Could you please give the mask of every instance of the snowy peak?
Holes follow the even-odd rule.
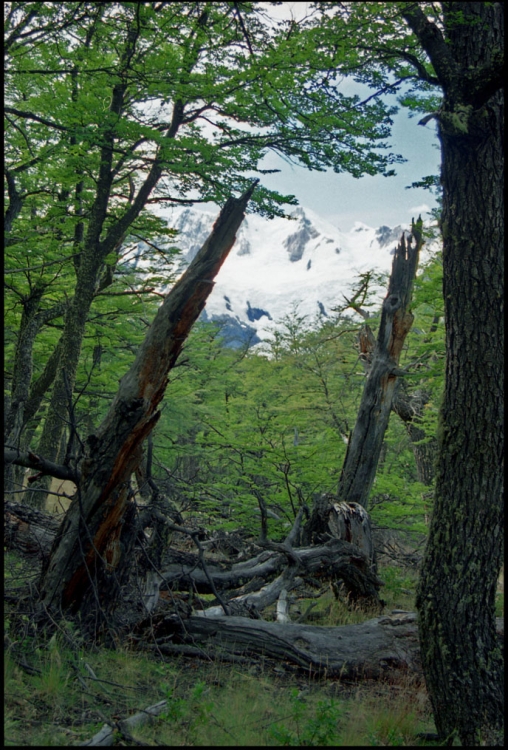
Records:
[[[291,262],[296,262],[302,259],[306,247],[310,240],[319,236],[319,233],[305,214],[304,209],[298,207],[290,216],[298,221],[298,227],[294,233],[290,235],[282,242],[287,251]]]
[[[268,337],[278,321],[298,307],[298,313],[313,319],[317,316],[326,316],[343,302],[343,294],[349,294],[360,273],[371,270],[390,273],[393,253],[403,233],[410,229],[401,225],[393,228],[383,225],[376,230],[358,221],[348,234],[308,209],[298,206],[289,219],[275,218],[270,220],[251,214],[241,224],[233,250],[218,274],[214,288],[206,304],[206,318],[229,322],[231,330],[241,336],[253,335],[257,340]],[[158,214],[180,233],[175,242],[183,251],[182,270],[195,256],[210,233],[217,216],[194,209],[172,209],[160,208]],[[379,301],[386,295],[386,289],[379,288]]]
[[[381,226],[376,231],[375,239],[381,248],[388,246],[397,245],[401,238],[403,231],[406,236],[410,232],[399,225],[391,229],[389,226]]]

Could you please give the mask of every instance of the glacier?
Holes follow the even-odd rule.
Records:
[[[251,344],[271,338],[275,326],[294,311],[312,321],[332,314],[333,308],[344,305],[343,295],[349,295],[361,273],[372,271],[377,274],[390,273],[394,250],[403,232],[408,232],[409,226],[401,224],[395,227],[382,226],[376,229],[359,222],[347,233],[309,209],[299,206],[292,211],[289,219],[277,217],[270,220],[254,214],[247,214],[238,232],[236,243],[218,275],[202,316],[206,320],[217,320],[224,324],[232,347],[251,336]],[[179,233],[174,243],[182,252],[179,271],[183,271],[195,256],[210,232],[217,215],[193,208],[159,206],[154,211]],[[386,294],[386,285],[378,284],[375,290],[379,304]],[[425,255],[430,251],[424,246]]]

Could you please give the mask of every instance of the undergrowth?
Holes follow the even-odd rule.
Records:
[[[121,744],[249,746],[411,746],[432,743],[418,739],[420,733],[435,732],[426,692],[421,683],[395,673],[390,682],[368,681],[353,683],[337,679],[315,680],[286,670],[283,664],[259,660],[246,667],[223,662],[149,654],[120,646],[115,649],[86,647],[75,625],[62,620],[51,636],[32,628],[27,614],[6,605],[4,678],[5,690],[5,746],[74,746],[94,736],[107,723],[115,723],[165,699],[164,713],[155,721],[133,730],[130,737],[117,736]],[[388,612],[393,609],[414,610],[415,576],[392,567],[379,572],[385,583],[382,593]],[[350,610],[327,591],[311,610],[317,625],[331,626],[361,622],[373,615]],[[291,615],[293,619],[308,605],[307,601],[295,601]]]

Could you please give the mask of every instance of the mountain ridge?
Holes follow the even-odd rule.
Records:
[[[291,213],[291,219],[276,218],[269,220],[248,213],[239,230],[234,247],[218,275],[202,316],[206,320],[216,320],[228,327],[232,346],[238,336],[237,345],[249,338],[257,343],[270,337],[276,323],[297,307],[299,314],[312,318],[329,315],[333,308],[343,303],[343,295],[349,293],[361,274],[371,270],[380,273],[390,273],[393,254],[403,232],[408,234],[409,226],[401,224],[394,227],[384,225],[376,229],[357,221],[348,234],[310,209],[299,206]],[[175,244],[182,249],[181,272],[190,263],[210,233],[217,216],[192,208],[160,208],[156,213],[179,232]],[[376,289],[380,302],[386,293],[386,289],[380,286]]]

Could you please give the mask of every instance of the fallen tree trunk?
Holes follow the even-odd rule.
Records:
[[[282,624],[236,617],[222,618],[202,618],[192,617],[184,622],[186,633],[181,636],[183,643],[191,636],[193,644],[200,643],[206,649],[208,645],[221,648],[236,655],[249,655],[263,656],[285,662],[316,675],[340,676],[347,678],[379,678],[390,669],[397,668],[417,670],[418,640],[415,613],[397,618],[377,618],[361,624],[336,627],[320,627],[290,623]]]
[[[157,602],[159,590],[194,591],[200,594],[223,593],[231,614],[259,612],[276,601],[283,589],[290,590],[304,582],[313,586],[342,579],[348,586],[372,595],[377,593],[383,584],[372,569],[369,557],[356,545],[334,537],[325,544],[296,548],[282,544],[273,544],[274,549],[263,549],[251,559],[232,564],[210,562],[196,554],[170,549],[165,552],[161,575],[149,570],[153,591],[145,592],[145,598],[150,598],[152,610]],[[51,515],[22,504],[6,503],[4,541],[8,548],[35,555],[44,562],[48,558],[58,530],[58,521]],[[205,616],[217,615],[223,607],[212,608]],[[166,523],[174,529],[179,529],[167,518]],[[158,520],[166,518],[159,512]],[[136,532],[143,531],[140,525]]]
[[[364,678],[382,678],[397,668],[421,676],[417,619],[416,613],[402,613],[375,618],[361,624],[332,627],[320,627],[287,623],[269,622],[238,617],[205,618],[194,616],[183,620],[175,616],[165,617],[158,623],[152,622],[153,632],[157,640],[157,649],[173,654],[181,644],[192,644],[193,648],[202,647],[204,657],[211,653],[215,659],[222,653],[226,656],[266,658],[286,663],[315,676],[340,677],[353,679]],[[504,620],[498,617],[497,624],[498,639],[504,644]]]
[[[308,575],[317,580],[331,580],[337,577],[352,576],[357,572],[362,573],[367,581],[378,588],[383,584],[370,570],[368,559],[357,546],[337,539],[333,539],[325,544],[314,547],[296,548],[292,550],[299,565],[298,574],[302,576]],[[282,572],[288,561],[286,555],[278,551],[266,550],[250,560],[234,564],[228,570],[212,564],[207,564],[207,569],[216,586],[222,590],[238,587],[257,577],[265,580]],[[199,570],[197,556],[187,554],[185,564],[179,560],[179,553],[174,553],[175,562],[165,566],[161,574],[165,584],[176,590],[188,590],[194,588],[198,593],[207,594],[213,593],[209,580],[203,570]],[[169,560],[174,555],[170,551]]]

